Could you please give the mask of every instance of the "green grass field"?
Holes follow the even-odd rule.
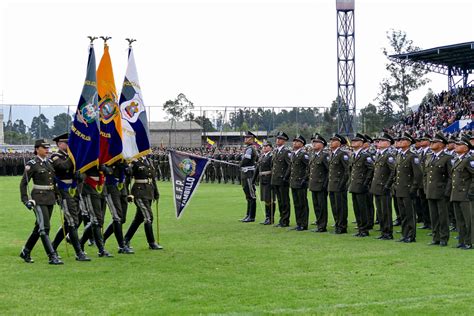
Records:
[[[83,263],[75,262],[71,245],[68,258],[64,244],[58,249],[66,265],[60,266],[49,266],[40,242],[33,251],[34,264],[26,264],[17,256],[33,226],[34,215],[19,203],[19,178],[0,178],[0,281],[0,314],[290,314],[469,314],[474,303],[474,277],[472,270],[474,251],[463,251],[447,247],[443,248],[426,246],[430,239],[424,230],[418,230],[418,243],[408,244],[342,235],[299,232],[260,225],[256,223],[244,224],[237,221],[244,215],[245,204],[241,188],[237,185],[202,184],[180,221],[175,219],[170,183],[159,182],[161,195],[160,206],[161,243],[166,250],[155,252],[148,250],[142,227],[132,242],[136,255],[117,255],[113,258],[97,258],[95,248],[86,248],[93,261]],[[59,211],[55,209],[52,226],[54,232],[59,224]],[[111,237],[106,248],[116,254],[116,242]],[[130,205],[127,227],[135,212],[135,207]],[[258,221],[262,219],[262,211],[258,207]],[[310,220],[315,221],[311,210]],[[451,237],[450,246],[456,243]],[[352,223],[350,233],[354,232]]]

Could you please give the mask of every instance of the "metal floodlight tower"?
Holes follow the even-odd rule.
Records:
[[[355,46],[354,7],[354,0],[336,0],[337,20],[337,67],[338,89],[338,130],[341,135],[349,136],[354,134],[353,120],[356,115],[356,104],[355,65]]]

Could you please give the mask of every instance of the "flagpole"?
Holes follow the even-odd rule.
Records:
[[[241,167],[237,164],[229,163],[225,161],[215,159],[206,157],[184,152],[171,149],[167,149],[167,151],[170,151],[185,155],[187,155],[193,157],[206,159],[210,161],[216,161],[220,163],[227,164],[233,166]]]

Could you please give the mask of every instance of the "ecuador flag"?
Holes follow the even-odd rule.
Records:
[[[111,59],[109,53],[109,48],[106,43],[104,46],[104,52],[97,71],[97,87],[99,99],[100,125],[100,146],[99,163],[109,165],[122,158],[122,151],[123,147],[122,142],[122,126],[120,112],[113,73]]]
[[[96,62],[95,58],[94,47],[90,44],[86,76],[81,95],[71,128],[68,144],[68,151],[74,166],[74,170],[82,173],[98,164],[99,150],[99,137],[98,102],[96,78]]]

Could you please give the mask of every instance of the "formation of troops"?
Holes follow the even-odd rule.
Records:
[[[158,203],[159,193],[156,181],[156,170],[151,160],[147,157],[138,158],[129,163],[119,160],[108,166],[102,165],[90,168],[84,173],[75,173],[72,160],[68,154],[68,134],[55,137],[58,151],[49,156],[50,144],[42,139],[35,141],[35,156],[24,164],[24,172],[20,184],[21,200],[26,207],[34,212],[36,219],[34,227],[19,256],[27,263],[34,263],[30,255],[36,243],[40,238],[51,265],[58,265],[63,263],[57,251],[59,245],[66,238],[71,244],[75,252],[76,261],[91,261],[84,251],[86,242],[97,247],[99,257],[114,257],[105,248],[106,240],[114,234],[119,254],[134,254],[130,243],[138,228],[143,223],[149,249],[158,250],[163,248],[156,242],[153,230],[153,221],[152,202]],[[54,239],[50,239],[50,221],[55,203],[59,205],[64,215],[62,226],[55,234]],[[128,205],[131,201],[136,205],[136,213],[128,229],[124,235],[123,225],[126,221]],[[105,214],[107,207],[111,213],[112,221],[105,227]],[[84,226],[83,235],[79,237],[78,229],[82,223]]]
[[[451,231],[458,231],[455,248],[472,249],[474,229],[474,183],[472,179],[474,169],[474,136],[467,133],[458,137],[445,137],[441,132],[434,135],[422,134],[415,137],[407,133],[395,138],[385,132],[373,138],[358,133],[349,140],[336,133],[328,141],[318,133],[311,136],[311,145],[307,146],[305,138],[299,134],[293,139],[291,148],[287,147],[288,135],[283,132],[277,132],[275,145],[264,141],[262,152],[259,156],[253,145],[256,136],[248,131],[244,138],[246,146],[240,163],[242,184],[247,202],[247,213],[240,221],[244,223],[256,222],[256,200],[260,199],[265,208],[265,220],[259,224],[290,227],[290,190],[292,197],[296,226],[290,229],[298,231],[307,231],[309,226],[309,212],[308,189],[311,193],[312,206],[316,219],[314,232],[323,233],[328,231],[328,204],[331,205],[335,234],[348,234],[348,192],[350,194],[358,231],[353,236],[361,238],[367,237],[376,224],[380,225],[380,234],[375,238],[381,240],[394,240],[394,226],[401,226],[401,237],[395,241],[406,243],[416,242],[417,222],[422,224],[421,229],[431,229],[432,240],[430,245],[447,246]],[[255,184],[258,178],[260,185],[260,193],[258,198]],[[278,203],[279,219],[274,217]],[[393,221],[393,206],[396,216]]]

